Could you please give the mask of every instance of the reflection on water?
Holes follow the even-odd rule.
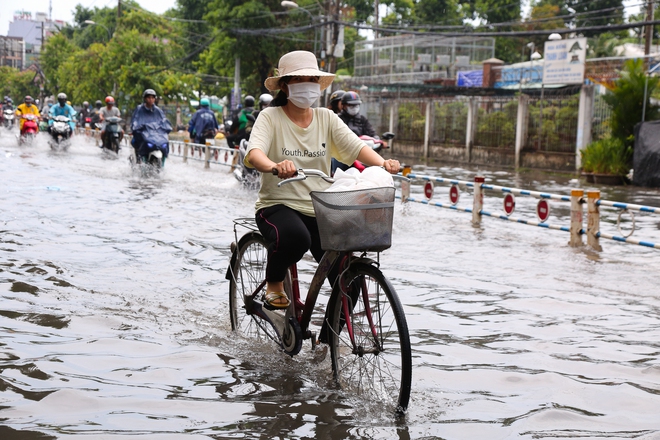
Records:
[[[147,438],[343,438],[406,439],[431,438],[660,438],[660,366],[660,305],[655,268],[660,267],[660,254],[657,250],[603,241],[603,252],[568,247],[568,234],[485,218],[479,227],[471,226],[471,215],[419,204],[396,205],[393,247],[381,255],[381,266],[396,288],[405,306],[413,344],[414,384],[409,412],[401,421],[381,411],[378,402],[367,402],[336,388],[331,379],[329,359],[316,356],[307,346],[293,359],[271,347],[236,338],[230,331],[225,274],[233,234],[231,218],[252,216],[255,194],[241,189],[228,168],[203,169],[203,163],[172,158],[161,175],[145,179],[131,171],[124,150],[118,160],[107,160],[93,143],[76,137],[69,151],[51,155],[43,139],[22,149],[4,132],[0,136],[1,199],[0,224],[0,346],[0,439],[61,439],[83,434],[99,439],[141,435]],[[478,171],[489,183],[566,194],[572,186],[587,186],[572,175],[447,168],[416,167],[415,171],[470,181]],[[653,189],[601,187],[604,198],[660,207],[660,193]],[[656,237],[660,218],[645,214],[637,219],[635,236]],[[535,200],[516,199],[516,215],[533,215]],[[568,208],[552,205],[552,223],[569,224]],[[306,259],[299,270],[304,282],[309,281],[314,266]],[[501,207],[501,198],[492,196],[485,201],[489,207]],[[472,203],[468,190],[459,203]],[[604,226],[617,227],[603,215]],[[439,187],[436,197],[447,197]]]

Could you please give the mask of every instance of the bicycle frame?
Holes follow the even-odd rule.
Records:
[[[232,329],[246,336],[275,342],[286,354],[293,356],[300,353],[304,339],[311,339],[313,351],[317,343],[316,335],[310,328],[318,299],[326,279],[331,278],[331,293],[324,311],[315,313],[324,315],[319,340],[329,346],[331,364],[334,377],[340,387],[354,390],[360,394],[379,400],[386,396],[398,414],[404,412],[409,402],[412,370],[412,356],[408,329],[402,305],[392,285],[380,270],[377,249],[368,252],[347,246],[338,250],[325,250],[309,282],[306,294],[301,292],[297,264],[290,265],[284,280],[284,289],[291,303],[284,310],[268,306],[262,296],[265,292],[268,244],[259,231],[254,219],[234,219],[234,232],[236,240],[232,245],[232,256],[226,278],[230,280],[229,299]],[[287,181],[302,180],[309,176],[327,179],[326,175],[317,170],[299,170],[299,175]],[[239,227],[248,228],[246,234],[240,234]]]

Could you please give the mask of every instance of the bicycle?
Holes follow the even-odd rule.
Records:
[[[301,349],[303,339],[311,339],[313,351],[317,345],[316,334],[309,327],[319,293],[333,265],[338,264],[338,276],[333,284],[325,313],[322,332],[330,348],[333,378],[342,389],[353,390],[366,397],[392,402],[396,413],[403,413],[408,406],[412,379],[412,356],[407,324],[402,305],[393,287],[380,270],[378,259],[367,257],[367,252],[380,252],[390,247],[395,187],[338,192],[310,192],[318,221],[322,247],[325,251],[312,278],[305,300],[301,298],[296,264],[292,265],[285,280],[285,289],[291,301],[287,309],[268,309],[261,298],[266,289],[265,273],[267,257],[266,243],[252,218],[234,219],[234,232],[236,241],[231,244],[232,255],[226,278],[230,281],[229,298],[232,329],[248,337],[273,340],[286,353],[294,357]],[[342,216],[357,218],[361,232],[345,241],[346,231],[356,228],[344,228],[339,234],[336,229],[341,228]],[[320,170],[300,169],[297,176],[281,181],[279,185],[306,179],[309,175],[333,181]],[[239,238],[239,228],[249,230]],[[365,222],[365,215],[371,219]],[[363,231],[366,224],[369,230]]]

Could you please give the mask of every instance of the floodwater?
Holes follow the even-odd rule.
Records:
[[[233,335],[229,326],[226,272],[233,237],[232,218],[252,215],[255,194],[241,189],[226,167],[203,168],[203,163],[171,158],[158,178],[144,178],[131,174],[125,148],[118,160],[109,160],[85,138],[76,138],[68,152],[52,153],[42,137],[32,146],[18,147],[15,138],[4,130],[0,137],[0,433],[1,439],[64,439],[83,434],[95,439],[233,439],[237,438],[288,439],[472,439],[617,438],[660,439],[660,250],[602,240],[603,251],[568,247],[568,233],[486,218],[479,227],[472,227],[470,214],[414,203],[396,205],[392,248],[381,254],[382,268],[402,298],[410,328],[413,350],[413,388],[409,410],[402,420],[380,411],[378,402],[365,402],[332,386],[329,360],[316,355],[307,343],[299,355],[291,359],[271,346],[251,343]],[[502,172],[449,167],[414,168],[415,172],[469,180],[479,171],[489,183],[564,194],[583,183],[561,174]],[[660,206],[660,191],[630,187],[601,187],[605,199]],[[660,216],[637,215],[635,237],[660,242]],[[552,203],[551,223],[568,225],[569,209]],[[516,216],[533,213],[535,200],[517,199]],[[487,196],[484,209],[501,210],[501,197]],[[603,215],[603,225],[616,234],[616,214]],[[308,258],[300,264],[304,280],[314,268]],[[471,207],[471,197],[463,192],[459,205]],[[438,186],[435,198],[447,200]]]

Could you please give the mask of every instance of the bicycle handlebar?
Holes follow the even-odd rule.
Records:
[[[290,182],[305,180],[308,176],[321,178],[327,182],[334,183],[335,179],[326,175],[323,171],[316,169],[306,169],[300,168],[293,177],[283,180],[278,183],[278,187]],[[410,181],[407,177],[397,174],[391,174],[392,178],[401,180],[406,181]],[[273,175],[278,175],[277,169],[273,168],[271,171]],[[399,171],[402,172],[403,170],[402,166]]]

